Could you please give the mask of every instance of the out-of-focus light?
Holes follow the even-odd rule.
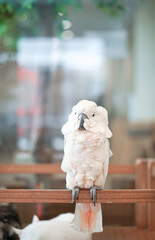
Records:
[[[68,30],[65,31],[61,34],[63,35],[61,35],[64,40],[70,40],[74,37],[74,33],[72,31]]]
[[[63,20],[62,23],[64,29],[69,29],[72,25],[72,23],[71,22],[67,20]]]
[[[58,47],[60,43],[59,39],[55,38],[53,38],[53,46],[52,44],[53,48],[58,48]]]
[[[64,14],[60,12],[58,12],[59,17],[60,16],[63,16]]]

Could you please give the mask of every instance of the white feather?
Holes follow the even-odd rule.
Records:
[[[74,240],[91,240],[92,238],[91,234],[78,232],[73,229],[71,225],[71,221],[73,220],[75,214],[69,213],[66,214],[62,214],[53,219],[45,221],[34,222],[23,229],[18,231],[14,230],[18,235],[19,233],[20,240]]]
[[[96,185],[102,188],[104,187],[105,182],[108,170],[109,158],[111,155],[109,148],[109,142],[107,138],[111,138],[112,134],[108,126],[108,115],[106,109],[102,107],[98,107],[95,102],[84,100],[79,102],[75,107],[74,105],[72,112],[69,116],[68,121],[62,128],[62,132],[65,138],[64,155],[63,161],[61,167],[63,171],[67,173],[66,182],[67,188],[72,189],[76,186],[83,188],[89,188],[94,185]],[[84,122],[84,126],[86,130],[78,130],[79,122],[78,116],[81,112],[85,114],[89,117]]]

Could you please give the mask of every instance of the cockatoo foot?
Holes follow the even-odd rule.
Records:
[[[75,186],[73,190],[72,191],[72,197],[73,205],[75,205],[75,200],[78,200],[80,188],[81,187]]]
[[[93,201],[94,206],[95,206],[96,200],[96,190],[101,190],[101,188],[97,186],[94,186],[90,188],[90,192],[91,198]]]

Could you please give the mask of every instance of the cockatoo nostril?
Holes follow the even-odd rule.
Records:
[[[81,113],[81,115],[80,113],[78,117],[80,121],[79,125],[79,129],[84,130],[86,130],[83,125],[84,124],[84,120],[89,118],[87,116],[87,115],[83,113]]]

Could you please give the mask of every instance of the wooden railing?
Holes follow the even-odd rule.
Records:
[[[97,196],[97,202],[102,203],[136,203],[136,224],[138,228],[147,228],[147,227],[151,230],[155,230],[155,165],[155,160],[147,159],[141,159],[137,160],[135,165],[109,165],[109,174],[134,174],[136,178],[136,189],[132,189],[126,190],[127,189],[117,190],[102,190],[98,191]],[[65,190],[64,189],[60,190],[34,190],[17,189],[19,190],[11,189],[0,189],[0,202],[33,203],[72,203],[71,191]],[[59,164],[47,164],[25,165],[18,165],[0,164],[0,174],[15,174],[19,173],[34,174],[62,174],[62,172]],[[81,190],[79,196],[78,202],[89,203],[91,202],[89,190]]]
[[[0,202],[4,202],[33,203],[72,203],[72,196],[71,191],[62,189],[58,190],[30,190],[20,189],[16,190],[12,189],[4,189],[0,190]],[[96,202],[99,203],[155,203],[155,190],[99,190],[98,189]],[[76,202],[85,203],[92,203],[89,190],[84,190],[83,188],[80,192],[78,201]]]
[[[13,174],[17,173],[34,174],[61,174],[63,173],[61,169],[60,164],[41,164],[23,165],[19,165],[13,164],[15,165],[7,164],[0,164],[0,173],[3,174]],[[135,166],[133,165],[110,165],[109,168],[109,174],[135,174]]]

